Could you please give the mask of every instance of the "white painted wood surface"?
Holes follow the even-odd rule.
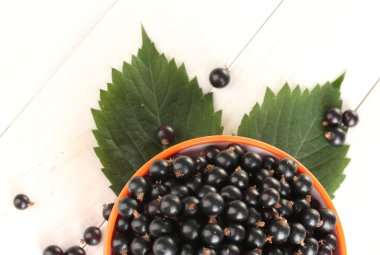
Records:
[[[99,170],[101,166],[92,149],[96,144],[91,132],[94,125],[90,112],[90,107],[96,107],[100,88],[105,88],[110,79],[111,67],[121,68],[123,60],[128,60],[141,44],[140,29],[142,24],[161,51],[185,65],[190,76],[196,76],[205,92],[210,90],[208,75],[212,68],[228,64],[276,5],[279,0],[253,1],[192,1],[180,3],[176,1],[118,1],[112,7],[113,1],[30,1],[0,1],[0,133],[6,130],[0,139],[0,240],[3,254],[41,254],[44,247],[53,243],[65,248],[78,243],[85,228],[102,222],[101,205],[114,199],[114,195],[108,188],[109,183]],[[376,1],[322,1],[286,0],[283,5],[232,67],[232,80],[230,86],[221,90],[213,89],[216,108],[223,109],[223,122],[226,134],[235,133],[240,119],[257,101],[261,102],[267,85],[277,91],[286,80],[294,87],[298,82],[306,88],[333,79],[344,71],[348,73],[341,89],[345,108],[355,108],[380,74],[380,40],[378,29],[380,24],[379,7]],[[352,160],[346,171],[347,179],[337,193],[334,201],[344,226],[349,254],[373,254],[377,251],[376,234],[380,224],[362,211],[373,212],[377,182],[380,177],[375,164],[380,139],[377,128],[380,124],[377,114],[380,104],[380,88],[376,88],[359,110],[361,123],[349,132],[348,141],[352,146],[349,153]],[[18,211],[12,207],[13,196],[18,193],[26,193],[36,202],[35,206],[25,211]],[[102,254],[102,247],[85,247],[88,254]]]

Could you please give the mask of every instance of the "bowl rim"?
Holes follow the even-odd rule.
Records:
[[[208,136],[192,139],[179,143],[168,148],[154,156],[135,172],[131,178],[137,176],[142,176],[146,175],[152,162],[158,159],[165,159],[183,150],[200,145],[218,143],[232,143],[241,144],[258,148],[273,154],[281,158],[290,158],[294,160],[298,163],[298,172],[307,174],[312,178],[314,187],[321,196],[327,207],[335,212],[338,220],[337,222],[336,229],[339,253],[341,255],[347,255],[347,249],[342,225],[338,214],[333,204],[331,199],[325,189],[312,173],[300,162],[285,152],[269,144],[253,139],[239,136],[219,135]],[[118,215],[117,208],[118,202],[123,198],[129,194],[126,182],[126,184],[116,199],[108,221],[104,239],[104,255],[111,255],[111,248],[112,238],[116,221]]]

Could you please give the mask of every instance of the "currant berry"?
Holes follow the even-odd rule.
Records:
[[[206,176],[205,181],[208,184],[216,187],[220,187],[224,185],[227,182],[228,178],[228,173],[223,169],[219,167],[213,167]]]
[[[240,248],[235,244],[230,244],[232,243],[223,245],[221,250],[219,254],[222,255],[240,255]]]
[[[342,120],[342,111],[338,108],[331,108],[326,111],[324,116],[324,120],[322,124],[325,126],[337,126],[341,124]]]
[[[274,219],[278,217],[279,215],[278,211],[274,208],[265,209],[265,208],[260,211],[261,212],[262,220],[266,222],[267,222]]]
[[[287,242],[291,244],[297,245],[301,244],[302,245],[306,237],[306,230],[304,226],[302,224],[298,223],[294,223],[290,224],[290,234],[288,238]]]
[[[260,195],[258,191],[255,187],[248,187],[244,192],[244,201],[247,205],[256,207],[257,205],[258,207]]]
[[[156,137],[159,142],[164,145],[169,145],[172,141],[173,143],[174,137],[175,136],[174,129],[170,126],[166,125],[162,125],[157,129],[156,133]]]
[[[151,201],[147,204],[147,211],[148,215],[152,217],[161,215],[162,213],[160,209],[161,199],[162,198],[158,198]]]
[[[297,163],[294,161],[290,159],[286,158],[279,160],[277,171],[278,170],[279,173],[283,175],[286,180],[293,178],[297,171]]]
[[[205,156],[205,157],[208,162],[208,163],[213,164],[215,163],[215,159],[217,155],[220,151],[218,148],[211,146],[206,148],[205,148],[203,152],[202,151],[201,155]]]
[[[232,150],[237,156],[239,158],[244,155],[245,151],[240,145],[236,144],[228,144],[230,145],[226,146],[226,150]]]
[[[238,158],[233,149],[228,149],[230,150],[224,150],[218,153],[216,157],[215,158],[215,165],[220,167],[228,171],[235,169],[238,163]]]
[[[235,243],[241,243],[244,239],[246,234],[246,230],[245,229],[242,225],[236,224],[232,224],[224,228],[224,235],[227,237],[228,241]]]
[[[321,222],[320,219],[320,215],[318,211],[314,209],[310,208],[303,211],[301,215],[301,222],[305,227],[306,228],[314,228],[320,226]]]
[[[220,245],[223,240],[224,233],[222,228],[217,224],[206,224],[208,225],[204,226],[201,232],[201,237],[203,241],[206,245],[215,247],[216,246]]]
[[[149,241],[149,238],[144,236],[136,236],[132,241],[130,245],[130,250],[133,255],[143,255],[147,254],[149,250],[151,245]]]
[[[154,241],[153,248],[153,253],[156,255],[176,255],[178,250],[177,243],[174,239],[174,238],[167,236],[163,236],[158,238]]]
[[[299,174],[298,176],[294,176],[293,178],[293,182],[292,189],[295,195],[302,197],[304,197],[310,194],[313,188],[313,183],[311,177],[306,174]]]
[[[186,186],[182,185],[175,185],[177,186],[173,186],[170,191],[170,195],[171,194],[178,196],[181,199],[189,195],[190,191],[189,190]]]
[[[149,176],[157,180],[163,180],[167,178],[170,172],[170,165],[167,160],[159,159],[157,160],[156,160],[150,165],[149,172]]]
[[[303,211],[310,208],[310,203],[306,200],[308,199],[297,199],[294,201],[293,208],[293,214],[295,217],[299,217]]]
[[[89,227],[84,231],[83,240],[84,240],[86,244],[91,245],[91,246],[99,244],[102,238],[102,234],[101,230],[98,227],[92,226],[90,227]]]
[[[332,210],[328,209],[323,209],[319,211],[320,217],[320,219],[322,223],[318,228],[318,231],[322,233],[327,233],[333,230],[335,227],[337,223],[337,218],[335,214]]]
[[[264,190],[263,191],[260,195],[260,204],[265,208],[273,208],[280,200],[280,196],[277,190],[276,190],[272,188],[268,188]]]
[[[252,248],[262,248],[264,245],[266,241],[266,236],[264,232],[260,229],[256,227],[250,227],[252,228],[248,228],[247,233],[246,243],[247,247]]]
[[[202,178],[199,176],[194,176],[193,178],[185,183],[185,185],[189,190],[190,191],[194,193],[198,191],[202,184]]]
[[[129,220],[123,217],[119,217],[116,222],[116,226],[118,231],[123,232],[124,232],[124,233],[128,231],[129,227]]]
[[[316,254],[321,255],[332,255],[332,251],[329,246],[325,245],[321,245],[318,250],[318,253]]]
[[[189,178],[193,176],[195,173],[195,164],[191,157],[185,156],[180,156],[173,161],[173,166],[172,166],[175,177],[180,180],[184,180]]]
[[[203,156],[198,156],[193,159],[193,160],[195,163],[195,170],[198,172],[203,172],[206,167],[208,163],[205,157]]]
[[[198,198],[191,196],[189,196],[182,199],[182,215],[185,217],[191,217],[196,215],[199,214],[200,210],[200,201]]]
[[[262,189],[273,188],[277,190],[279,193],[281,190],[281,185],[280,181],[279,181],[273,177],[268,176],[268,177],[265,178],[262,183]]]
[[[250,226],[254,226],[263,227],[265,224],[265,222],[262,222],[261,219],[261,215],[259,211],[254,207],[250,207],[248,210],[248,216],[246,222],[246,224]]]
[[[130,224],[132,230],[138,235],[142,235],[146,233],[148,231],[149,221],[147,217],[145,215],[135,214],[133,219]]]
[[[281,197],[288,198],[290,198],[291,194],[291,187],[289,183],[284,179],[282,179],[281,181],[280,179],[281,187],[280,193]]]
[[[192,241],[196,240],[199,236],[200,234],[201,224],[194,219],[189,219],[181,224],[180,229],[180,234],[182,238],[183,239],[187,241]]]
[[[226,211],[226,215],[227,219],[233,222],[237,222],[239,223],[243,222],[247,219],[248,215],[248,209],[247,205],[243,202],[239,200],[236,200],[229,203]]]
[[[261,169],[256,170],[250,173],[249,174],[250,178],[253,182],[254,183],[260,187],[260,186],[262,182],[266,177],[270,176],[269,171],[265,169],[261,168]]]
[[[82,248],[78,246],[73,246],[71,247],[65,251],[64,255],[86,255],[86,253],[83,248]]]
[[[161,184],[153,184],[151,188],[149,198],[152,199],[157,199],[158,197],[162,197],[168,193],[168,188],[165,186]]]
[[[325,140],[331,145],[334,146],[340,146],[344,144],[346,135],[346,132],[342,129],[338,127],[334,127],[332,128],[328,128],[324,135]]]
[[[128,242],[126,236],[119,233],[117,233],[114,237],[112,241],[112,251],[118,255],[127,255],[129,251]]]
[[[171,234],[174,230],[174,227],[171,221],[168,219],[161,217],[155,217],[151,222],[149,225],[149,235],[155,238],[159,237],[160,236]]]
[[[260,168],[262,164],[262,159],[260,155],[258,153],[254,152],[249,152],[245,154],[244,154],[241,161],[242,161],[241,164],[242,168],[248,172],[251,172]]]
[[[118,204],[118,212],[121,216],[129,219],[132,215],[135,210],[137,210],[138,204],[136,200],[130,197],[126,197],[122,199],[121,199]]]
[[[115,203],[111,203],[109,204],[104,204],[103,206],[102,215],[104,219],[104,220],[108,221],[109,218],[113,208],[114,204]]]
[[[267,156],[263,158],[262,167],[265,169],[270,170],[274,170],[276,167],[276,160],[271,156]]]
[[[319,247],[318,241],[316,239],[309,237],[311,238],[306,238],[304,241],[304,245],[300,247],[299,251],[297,251],[301,254],[308,255],[317,255],[317,254]]]
[[[214,193],[218,192],[216,191],[218,190],[214,187],[210,185],[205,185],[201,187],[200,188],[197,195],[199,199],[200,198],[201,199],[206,195],[211,192]]]
[[[318,242],[320,243],[324,245],[325,245],[329,246],[332,251],[334,251],[336,250],[338,245],[338,241],[335,235],[331,234],[326,234],[328,235],[323,236],[321,240]]]
[[[47,247],[46,247],[43,252],[43,255],[62,255],[64,254],[61,248],[55,245],[51,245]]]
[[[185,245],[184,243],[180,249],[179,254],[180,255],[194,255],[195,253],[194,247],[190,244],[189,243],[185,243]]]
[[[229,70],[226,68],[216,68],[212,70],[209,76],[209,80],[212,86],[216,88],[222,88],[226,86],[227,86],[230,81],[230,77]]]
[[[148,192],[149,186],[147,182],[144,177],[138,176],[139,177],[134,177],[130,180],[128,184],[128,188],[129,192],[133,195],[140,201],[142,201],[146,193]]]
[[[280,244],[286,242],[286,241],[290,234],[290,227],[286,219],[282,218],[274,220],[269,224],[268,230],[268,234],[272,237],[272,242],[276,244]]]
[[[31,202],[31,201],[27,195],[23,194],[19,194],[14,197],[13,203],[16,209],[20,210],[24,210],[28,208],[28,207],[33,205],[35,203]]]
[[[359,120],[358,114],[355,111],[351,110],[346,110],[343,114],[343,124],[347,127],[352,127],[356,126]]]
[[[289,218],[292,216],[293,212],[293,206],[294,202],[288,200],[283,198],[281,198],[279,204],[275,206],[278,212],[282,217]]]
[[[242,198],[242,192],[236,187],[232,185],[228,185],[224,187],[223,187],[220,192],[220,195],[223,197],[224,201],[229,202],[235,200],[241,200]]]
[[[230,179],[230,183],[240,189],[244,189],[248,186],[249,182],[249,177],[247,173],[239,167],[231,174]]]
[[[171,194],[167,194],[169,195],[166,195],[162,198],[160,206],[160,211],[166,216],[172,217],[178,215],[180,212],[182,207],[180,198],[178,196]]]
[[[203,197],[201,201],[201,206],[202,212],[206,215],[211,217],[220,215],[223,212],[224,208],[224,200],[222,196],[217,193],[214,193],[210,192]]]

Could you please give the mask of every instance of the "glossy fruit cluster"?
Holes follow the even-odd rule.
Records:
[[[129,196],[122,198],[118,204],[118,216],[112,242],[112,254],[154,255],[217,255],[233,255],[237,254],[256,255],[262,254],[275,255],[325,255],[332,254],[337,248],[337,239],[334,234],[337,218],[332,210],[321,208],[320,203],[311,196],[313,185],[312,180],[308,175],[297,173],[297,162],[286,158],[282,159],[261,155],[253,151],[245,151],[241,145],[231,144],[225,148],[209,147],[205,149],[197,156],[191,157],[178,154],[172,159],[154,161],[151,165],[147,176],[133,178],[128,182]]]

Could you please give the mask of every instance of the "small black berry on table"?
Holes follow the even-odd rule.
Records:
[[[31,201],[27,195],[23,194],[19,194],[14,197],[13,203],[16,209],[20,210],[24,210],[33,205],[35,203]]]
[[[351,110],[346,110],[343,114],[343,121],[342,119],[343,124],[347,127],[352,127],[356,126],[359,121],[359,117],[357,113],[355,111]]]
[[[103,207],[102,213],[104,220],[108,221],[109,218],[114,205],[114,203],[110,203],[108,204],[104,204]]]
[[[156,137],[159,142],[164,145],[169,145],[172,141],[173,143],[174,137],[175,136],[174,129],[170,126],[166,125],[162,125],[157,129],[156,133]]]
[[[84,231],[83,238],[83,242],[84,242],[89,245],[94,246],[92,245],[96,245],[101,241],[102,237],[102,233],[101,231],[98,227],[92,226],[90,227],[89,227]]]
[[[62,255],[64,254],[61,248],[56,245],[51,245],[47,247],[46,247],[43,252],[43,255]]]
[[[230,80],[230,74],[228,69],[226,68],[216,68],[212,70],[209,76],[209,80],[212,86],[216,88],[223,88],[227,86],[229,84]]]

